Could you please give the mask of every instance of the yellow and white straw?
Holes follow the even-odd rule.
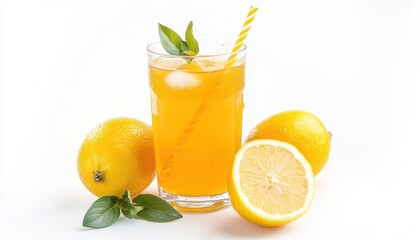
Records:
[[[237,51],[240,50],[243,45],[246,38],[251,27],[251,25],[255,18],[258,8],[254,6],[251,5],[245,21],[243,25],[242,29],[236,42],[235,45],[232,50],[232,53],[229,58],[225,66],[227,67],[231,67],[233,65],[238,54]]]

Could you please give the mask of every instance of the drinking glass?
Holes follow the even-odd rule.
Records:
[[[151,93],[152,124],[153,130],[157,177],[160,196],[180,211],[189,212],[199,212],[210,211],[230,206],[230,201],[227,192],[227,182],[235,155],[241,144],[244,78],[245,74],[245,61],[246,45],[236,52],[231,52],[233,45],[221,40],[201,40],[200,45],[200,55],[194,56],[176,56],[167,54],[159,42],[148,45],[149,82]],[[226,64],[233,56],[235,60],[232,64]]]

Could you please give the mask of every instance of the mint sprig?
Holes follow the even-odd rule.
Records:
[[[172,55],[185,56],[193,56],[198,54],[199,50],[199,46],[197,41],[194,37],[193,32],[193,23],[194,22],[190,21],[187,27],[185,34],[185,41],[173,30],[159,23],[158,26],[158,30],[161,43],[166,52]]]
[[[109,226],[116,222],[119,218],[122,211],[124,216],[130,219],[142,219],[147,221],[163,223],[173,221],[182,218],[182,215],[175,210],[172,206],[162,199],[156,196],[148,194],[141,194],[133,199],[131,199],[129,192],[126,190],[121,199],[116,196],[107,196],[101,197],[93,203],[86,213],[83,220],[83,226],[97,229],[100,228],[104,228]]]

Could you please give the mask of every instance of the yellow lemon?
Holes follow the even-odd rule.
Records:
[[[254,223],[269,227],[280,226],[295,220],[304,214],[309,208],[313,198],[314,192],[314,183],[312,171],[310,165],[305,159],[303,155],[293,146],[287,143],[274,140],[256,140],[246,143],[236,154],[231,175],[228,182],[228,192],[234,209],[244,218]]]
[[[140,121],[129,118],[114,118],[99,125],[88,134],[80,148],[77,161],[79,177],[88,190],[97,196],[113,195],[120,196],[128,189],[133,197],[142,192],[153,181],[155,174],[155,162],[152,130],[150,126]]]
[[[270,139],[282,141],[289,143],[296,147],[305,157],[310,164],[312,168],[315,177],[323,168],[327,162],[329,156],[330,146],[330,134],[320,120],[314,115],[310,113],[298,110],[294,110],[273,115],[260,123],[253,129],[251,131],[245,141],[246,142],[258,139]]]

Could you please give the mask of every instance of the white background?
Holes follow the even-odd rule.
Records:
[[[264,0],[256,3],[260,8],[247,41],[248,49],[243,135],[259,122],[274,113],[292,109],[302,109],[316,114],[334,135],[328,164],[316,178],[316,193],[311,209],[300,219],[282,228],[267,229],[247,222],[239,217],[232,208],[208,214],[185,214],[182,220],[165,224],[156,224],[138,220],[121,219],[111,227],[100,230],[84,229],[81,224],[84,213],[96,198],[86,190],[78,178],[76,164],[78,149],[87,133],[97,124],[113,117],[130,116],[151,123],[146,55],[145,48],[148,43],[158,40],[157,22],[163,23],[182,33],[189,20],[194,20],[196,38],[218,38],[235,40],[251,2],[246,0],[158,0],[152,1],[130,0],[43,0],[34,1],[12,0],[0,2],[1,25],[0,40],[1,92],[0,239],[100,239],[335,239],[418,239],[419,193],[419,143],[420,17],[420,0]],[[147,191],[156,194],[155,182]]]

